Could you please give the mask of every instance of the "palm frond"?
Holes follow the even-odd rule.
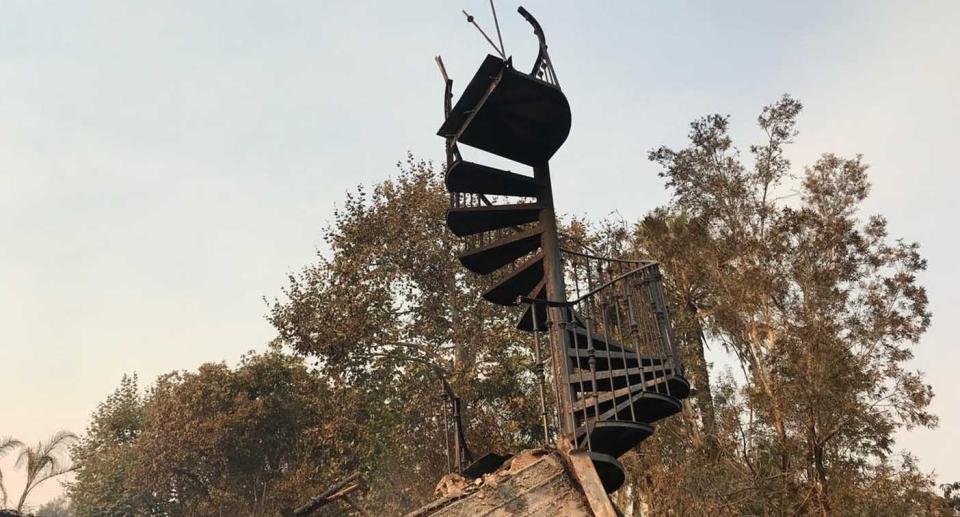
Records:
[[[18,467],[25,467],[27,479],[25,489],[21,495],[17,507],[18,511],[22,509],[29,494],[37,485],[49,479],[74,470],[73,466],[69,464],[67,445],[74,440],[78,439],[77,435],[68,431],[59,431],[46,441],[39,441],[35,447],[22,447],[15,464]]]
[[[1,470],[0,472],[0,508],[5,508],[7,503],[8,495],[3,480],[3,475]]]
[[[24,444],[20,441],[11,437],[4,437],[0,439],[0,457],[13,450],[23,446]]]
[[[20,441],[11,437],[0,438],[0,457],[4,456],[8,453],[18,448],[23,447],[24,444]],[[6,507],[8,497],[8,493],[5,487],[2,470],[0,473],[0,507]]]

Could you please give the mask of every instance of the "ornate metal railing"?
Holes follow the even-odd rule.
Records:
[[[556,407],[554,412],[544,411],[545,435],[556,429],[565,412],[571,412],[575,423],[576,446],[616,457],[623,453],[652,432],[650,424],[680,410],[680,400],[689,394],[670,321],[659,266],[656,262],[598,257],[586,253],[566,251],[564,255],[568,301],[562,302],[524,297],[519,300],[533,312],[534,346],[538,374],[545,385],[548,379],[539,372],[565,372],[572,405],[568,408]],[[561,357],[544,357],[540,351],[544,343],[562,334],[550,331],[557,324],[567,336],[567,352]],[[546,418],[547,413],[555,413],[553,423]],[[547,368],[546,361],[553,361],[552,368]],[[546,346],[547,350],[559,350],[554,346]],[[558,390],[564,384],[553,382]],[[563,400],[557,393],[553,399]]]

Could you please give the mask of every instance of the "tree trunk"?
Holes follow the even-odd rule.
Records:
[[[813,463],[816,475],[815,479],[815,483],[817,502],[820,516],[825,517],[829,516],[831,512],[830,507],[827,474],[824,462],[824,455],[823,446],[816,442],[814,437],[814,441],[811,445],[811,451]]]
[[[690,348],[693,352],[693,359],[690,363],[690,376],[697,391],[696,400],[705,433],[709,436],[715,435],[716,425],[716,417],[708,368],[705,356],[705,346],[706,338],[702,323],[699,318],[697,306],[688,302],[688,307],[694,327],[687,335],[687,341]]]

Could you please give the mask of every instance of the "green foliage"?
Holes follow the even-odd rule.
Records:
[[[763,110],[758,120],[766,142],[749,147],[751,159],[745,164],[728,134],[729,119],[715,114],[693,122],[687,148],[654,150],[649,157],[660,165],[673,200],[631,227],[606,221],[571,220],[565,227],[568,241],[606,254],[651,257],[662,263],[687,374],[696,388],[682,415],[659,423],[656,434],[624,458],[628,480],[616,497],[624,510],[652,515],[957,515],[959,486],[945,484],[942,497],[909,455],[896,453],[893,438],[898,429],[937,424],[927,409],[933,392],[907,362],[930,322],[926,294],[917,277],[926,265],[916,244],[889,238],[883,217],[861,217],[859,208],[868,195],[867,167],[860,159],[825,154],[796,180],[784,151],[795,136],[800,103],[786,96]],[[144,395],[130,377],[97,409],[86,435],[72,451],[81,468],[70,490],[79,515],[147,515],[272,514],[302,502],[353,471],[362,473],[369,489],[359,499],[374,514],[397,514],[430,500],[434,482],[450,467],[444,448],[442,381],[464,399],[468,443],[474,452],[511,451],[539,444],[537,405],[528,336],[514,330],[516,311],[493,306],[480,298],[488,280],[465,272],[456,259],[461,243],[443,225],[447,202],[440,171],[410,157],[392,180],[349,194],[324,234],[328,250],[288,280],[283,299],[272,302],[269,317],[279,336],[274,348],[263,354],[246,356],[236,369],[218,363],[161,377]],[[723,354],[732,367],[718,374],[707,358]]]
[[[793,140],[800,103],[787,96],[763,110],[758,120],[767,142],[751,146],[752,164],[743,163],[728,134],[728,118],[714,114],[691,123],[690,145],[680,150],[660,148],[649,154],[660,166],[674,200],[639,223],[631,236],[633,250],[661,261],[669,277],[674,309],[698,392],[695,405],[687,413],[694,425],[675,436],[660,432],[643,465],[675,480],[665,484],[650,476],[639,486],[655,501],[687,501],[691,513],[894,515],[925,513],[932,481],[918,472],[912,460],[892,461],[893,435],[897,429],[936,424],[927,410],[933,389],[905,365],[930,322],[926,294],[916,275],[926,267],[916,244],[888,239],[885,220],[878,216],[860,219],[859,208],[868,195],[867,168],[859,156],[848,160],[827,153],[803,173],[798,184],[799,203],[788,204],[775,197],[793,176],[783,150]],[[706,378],[704,346],[721,346],[743,371],[742,381]],[[878,507],[866,494],[900,494],[899,509]],[[690,449],[679,448],[673,442],[694,444]]]
[[[39,506],[33,514],[37,517],[75,517],[76,513],[72,502],[67,496],[61,496]]]
[[[515,328],[516,312],[491,305],[480,297],[489,280],[465,272],[456,258],[462,242],[448,231],[444,222],[448,202],[441,174],[426,163],[407,158],[396,177],[379,184],[369,194],[363,187],[349,195],[324,235],[330,252],[319,255],[317,263],[290,277],[285,300],[274,303],[270,318],[283,341],[299,353],[315,357],[321,374],[362,399],[373,446],[363,467],[371,488],[365,503],[384,512],[395,513],[430,500],[433,487],[430,482],[397,484],[398,479],[436,480],[447,470],[441,416],[442,398],[441,379],[446,379],[464,402],[468,444],[475,453],[513,450],[536,443],[537,417],[529,345]]]
[[[140,393],[137,377],[124,375],[118,388],[104,401],[99,404],[83,437],[70,451],[79,468],[74,480],[69,486],[68,491],[76,506],[78,515],[133,515],[137,514],[150,515],[159,513],[160,503],[153,494],[140,490],[135,481],[136,453],[134,443],[144,430],[144,400]]]
[[[73,450],[82,467],[68,489],[79,515],[273,515],[304,500],[340,474],[356,468],[351,440],[363,439],[356,406],[350,407],[336,390],[306,368],[299,359],[274,349],[265,353],[246,355],[235,369],[221,364],[205,364],[196,372],[178,372],[161,377],[144,395],[140,395],[135,378],[125,377],[118,389],[98,409],[84,439]]]

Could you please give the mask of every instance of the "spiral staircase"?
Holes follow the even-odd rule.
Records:
[[[588,452],[608,493],[623,484],[624,471],[617,459],[654,433],[653,424],[680,411],[682,401],[690,392],[677,351],[656,262],[603,257],[581,246],[564,246],[557,230],[548,162],[567,138],[571,124],[570,107],[558,83],[540,24],[521,7],[518,12],[532,25],[539,42],[539,52],[531,74],[514,69],[511,59],[488,55],[453,106],[449,78],[445,98],[446,118],[437,133],[446,139],[447,160],[446,185],[451,201],[446,221],[452,233],[465,239],[460,261],[470,272],[490,277],[490,286],[482,296],[491,303],[522,308],[517,328],[533,333],[540,380],[544,378],[544,365],[548,363],[553,389],[548,397],[541,382],[544,436],[554,433]],[[461,143],[531,168],[532,174],[517,173],[465,160],[460,151]],[[552,399],[555,415],[548,415],[547,399]],[[546,343],[546,358],[540,356],[542,341]]]

